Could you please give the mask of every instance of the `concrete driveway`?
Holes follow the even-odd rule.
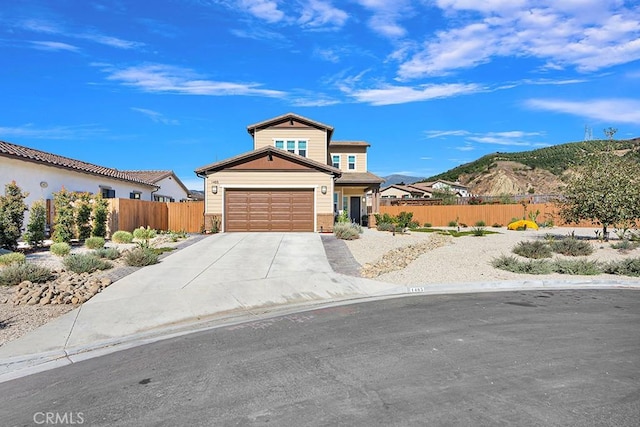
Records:
[[[10,361],[0,366],[0,373],[13,370],[17,365],[68,358],[95,348],[108,347],[128,338],[175,329],[194,322],[201,322],[213,317],[261,314],[268,309],[284,305],[302,306],[323,301],[357,298],[396,292],[398,286],[338,274],[333,271],[327,259],[320,235],[315,233],[224,233],[210,236],[165,258],[158,264],[141,269],[117,281],[77,309],[62,316],[17,340],[0,346],[0,359]]]

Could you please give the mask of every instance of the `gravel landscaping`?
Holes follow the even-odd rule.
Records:
[[[111,261],[113,268],[89,274],[81,275],[70,274],[63,271],[62,258],[54,255],[48,250],[41,250],[27,254],[27,262],[45,266],[55,271],[56,280],[42,284],[32,284],[20,286],[0,286],[0,345],[17,338],[78,307],[83,302],[113,282],[141,268],[126,266],[121,258]],[[177,249],[190,245],[207,236],[204,235],[191,235],[175,242],[166,235],[160,235],[151,241],[154,247],[173,247]],[[105,247],[117,247],[121,252],[136,247],[136,243],[126,244],[116,244],[109,241]],[[73,246],[71,254],[80,254],[92,251],[82,246]],[[54,289],[60,300],[64,297],[65,301],[56,301],[49,293]],[[29,296],[37,293],[41,297],[29,304]],[[58,289],[62,287],[73,288],[77,293],[68,291],[69,295],[64,296],[66,289]],[[168,252],[159,257],[166,256],[172,252]],[[72,301],[73,296],[78,298]]]
[[[534,275],[513,273],[495,268],[491,265],[492,260],[502,255],[515,255],[510,251],[521,241],[544,240],[546,235],[553,235],[558,240],[573,233],[576,237],[588,239],[594,250],[593,254],[582,258],[604,262],[640,257],[640,249],[634,249],[625,253],[610,247],[618,239],[612,231],[611,242],[600,242],[595,239],[595,228],[575,228],[563,227],[543,228],[539,230],[509,231],[504,228],[495,228],[487,227],[486,230],[499,232],[480,237],[474,236],[450,237],[433,233],[411,232],[407,234],[394,234],[370,229],[365,229],[359,240],[344,241],[354,257],[363,267],[361,271],[379,281],[403,285],[417,285],[439,283],[456,283],[483,282],[507,280],[537,280],[554,279],[561,280],[574,279],[585,276],[572,276],[564,274]],[[391,251],[418,245],[420,248],[401,252],[395,256],[396,262],[404,263],[404,258],[415,258],[404,268],[379,274],[368,274],[376,263],[381,271],[386,268],[379,264],[383,256]],[[614,277],[618,279],[623,276],[615,276],[603,274],[594,277],[601,279]],[[572,257],[554,254],[554,259],[575,259]],[[625,280],[640,280],[636,278],[624,276]],[[421,253],[416,259],[416,250]],[[423,242],[432,242],[425,246]]]

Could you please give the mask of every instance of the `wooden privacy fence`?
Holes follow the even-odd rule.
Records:
[[[132,231],[141,226],[161,230],[185,231],[191,233],[200,232],[203,223],[204,207],[204,202],[187,202],[183,203],[173,202],[158,202],[129,199],[108,199],[109,207],[108,229],[110,234],[118,230]]]
[[[447,205],[425,206],[380,206],[380,214],[388,213],[393,216],[397,215],[401,212],[413,212],[413,219],[423,225],[428,222],[434,226],[448,226],[451,221],[458,221],[458,223],[473,226],[479,221],[484,221],[487,226],[498,224],[506,227],[515,217],[520,219],[525,215],[529,220],[529,213],[539,211],[537,222],[552,221],[554,225],[559,226],[566,225],[558,215],[556,206],[550,202],[543,204],[526,204],[526,215],[522,204],[488,205]],[[572,226],[585,227],[592,227],[591,222],[584,222]]]

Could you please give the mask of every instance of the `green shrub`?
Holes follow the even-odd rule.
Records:
[[[104,199],[99,195],[94,199],[93,212],[93,221],[91,235],[95,237],[106,237],[107,231],[106,225],[108,217],[108,201]]]
[[[119,230],[112,234],[112,241],[116,243],[131,243],[133,239],[133,234],[130,232],[122,230]]]
[[[13,181],[5,186],[5,195],[0,195],[0,246],[14,251],[18,246],[18,242],[22,234],[21,229],[23,225],[25,209],[27,211],[27,206],[24,201],[28,194],[22,192],[21,188]]]
[[[428,222],[425,222],[424,225],[424,227],[429,228],[433,227],[432,226],[432,224]]]
[[[622,252],[632,250],[636,248],[640,245],[640,242],[634,241],[633,242],[627,239],[623,239],[619,241],[611,244],[611,248],[616,249]]]
[[[396,222],[396,219],[389,214],[387,213],[383,213],[385,214],[374,214],[374,216],[376,220],[376,224],[383,224],[381,223],[388,224],[392,224]]]
[[[475,223],[476,228],[477,227],[485,227],[486,225],[485,221],[481,220],[480,220]]]
[[[64,257],[63,260],[63,264],[66,269],[78,273],[91,273],[97,270],[103,270],[112,268],[112,264],[104,259],[99,258],[92,254],[72,254]]]
[[[523,262],[512,256],[508,256],[502,255],[502,256],[493,260],[492,265],[497,268],[515,273],[530,274],[549,274],[553,272],[552,264],[545,260],[531,260]]]
[[[0,270],[0,285],[7,286],[14,286],[26,280],[36,283],[45,283],[53,277],[51,270],[46,267],[35,264],[27,263],[16,264],[10,265]]]
[[[590,243],[586,241],[580,240],[574,237],[567,237],[560,240],[553,241],[551,244],[551,248],[554,252],[569,256],[584,256],[589,255],[593,252],[593,248]]]
[[[355,227],[351,224],[340,223],[336,223],[334,226],[333,234],[339,239],[347,240],[351,240],[358,239],[362,229],[358,230],[359,225],[355,224]]]
[[[451,227],[456,227],[458,226],[458,222],[454,220],[450,221],[449,220],[448,226]]]
[[[516,254],[524,257],[533,259],[550,258],[552,253],[550,246],[544,242],[540,241],[521,241],[513,248],[512,252]]]
[[[481,237],[485,235],[485,231],[486,232],[484,228],[480,226],[477,226],[472,228],[471,233],[475,236]]]
[[[85,240],[85,246],[90,249],[99,249],[104,247],[105,243],[105,239],[101,237],[91,237]]]
[[[26,257],[24,254],[17,252],[12,252],[2,255],[0,255],[0,266],[5,266],[24,263],[26,261]]]
[[[596,275],[601,274],[603,270],[598,262],[583,259],[573,260],[566,260],[558,259],[553,262],[553,269],[555,273],[574,275]]]
[[[337,217],[337,223],[349,223],[350,221],[347,210],[345,208]]]
[[[52,237],[53,241],[57,243],[61,243],[63,242],[70,243],[75,236],[75,218],[73,205],[74,195],[63,188],[59,192],[53,193],[54,201],[54,209],[55,213],[54,220],[54,231]]]
[[[121,255],[118,249],[113,247],[109,247],[111,248],[101,248],[96,250],[92,252],[93,255],[99,258],[103,258],[111,260],[114,260],[120,257]]]
[[[92,210],[91,202],[91,194],[86,192],[82,193],[76,193],[75,212],[75,221],[77,229],[77,235],[80,240],[84,240],[90,237],[92,228],[90,223]]]
[[[395,231],[396,229],[396,225],[392,223],[388,223],[382,222],[384,223],[377,223],[376,225],[376,229],[379,231]]]
[[[57,256],[65,256],[69,254],[71,249],[70,245],[68,243],[64,242],[56,242],[58,243],[53,243],[50,247],[50,252]]]
[[[140,240],[145,240],[147,241],[156,237],[157,233],[156,230],[152,229],[148,226],[145,229],[144,227],[136,228],[133,232],[133,237]]]
[[[28,244],[32,247],[38,247],[42,246],[45,239],[46,215],[46,206],[44,200],[37,200],[32,203],[30,210],[29,222],[24,237]]]
[[[139,247],[126,252],[125,252],[123,257],[127,265],[141,267],[150,265],[158,263],[158,256],[151,248],[145,248]]]
[[[605,273],[612,274],[630,276],[636,277],[640,277],[640,258],[631,258],[618,261],[613,261],[606,264],[603,269]]]

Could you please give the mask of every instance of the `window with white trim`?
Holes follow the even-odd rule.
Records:
[[[338,155],[332,155],[332,165],[335,169],[336,168],[340,169],[340,156]]]
[[[351,170],[355,170],[356,168],[356,156],[354,155],[349,155],[348,158],[348,169]]]
[[[274,147],[281,149],[286,149],[289,153],[297,154],[303,157],[307,157],[307,140],[281,140],[277,139],[279,140],[274,140]]]

